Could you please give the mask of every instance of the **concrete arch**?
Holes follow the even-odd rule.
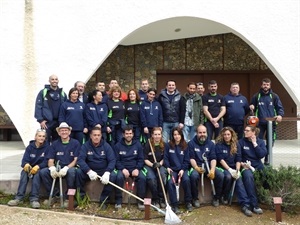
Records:
[[[299,1],[295,0],[282,1],[276,0],[270,2],[266,0],[242,2],[231,0],[222,5],[217,1],[208,2],[200,0],[190,1],[188,5],[185,0],[175,1],[161,1],[155,0],[150,3],[146,0],[136,1],[112,1],[81,0],[77,1],[69,0],[54,1],[50,0],[38,1],[30,0],[26,1],[20,0],[0,0],[1,4],[0,25],[0,37],[1,53],[0,71],[1,75],[0,103],[9,115],[17,128],[25,145],[32,138],[34,129],[38,126],[33,117],[35,98],[38,92],[48,80],[49,75],[56,73],[59,77],[61,85],[67,92],[76,80],[87,80],[124,38],[130,34],[134,34],[138,29],[154,22],[170,18],[190,17],[205,20],[224,25],[224,27],[244,40],[255,50],[284,85],[298,106],[300,105],[300,87],[295,85],[300,83],[300,73],[299,20]],[[24,43],[26,39],[25,8],[28,3],[32,3],[33,40],[31,50],[35,57],[34,70],[29,73],[26,69],[28,65]]]

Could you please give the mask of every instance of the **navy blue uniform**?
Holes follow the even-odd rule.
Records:
[[[30,202],[37,201],[39,200],[40,182],[40,170],[46,167],[47,166],[47,162],[45,158],[45,156],[47,153],[49,149],[49,144],[45,142],[43,145],[38,148],[36,147],[35,142],[33,139],[26,148],[21,162],[21,166],[22,168],[28,163],[33,167],[37,165],[39,166],[39,169],[35,175],[33,175],[32,180],[32,184],[31,188],[30,197],[29,195]],[[23,170],[22,169],[20,176],[20,180],[17,193],[15,197],[15,199],[22,201],[24,198],[26,191],[27,185],[29,180],[28,173]]]
[[[49,161],[49,159],[54,159],[55,163],[59,162],[60,167],[63,168],[64,166],[68,166],[74,160],[78,157],[81,146],[81,145],[76,139],[70,138],[69,142],[65,143],[62,143],[61,139],[59,139],[53,142],[46,157]],[[41,177],[48,194],[50,194],[51,187],[53,179],[51,177],[49,168],[45,168],[41,170],[40,175]],[[65,177],[67,182],[67,189],[75,189],[75,167],[73,167],[68,169],[67,174]]]
[[[176,195],[176,188],[170,176],[174,176],[175,181],[178,181],[178,174],[180,170],[184,171],[183,175],[181,178],[181,183],[183,187],[184,191],[184,200],[186,204],[191,203],[192,199],[191,190],[191,186],[190,179],[188,175],[188,170],[190,162],[190,160],[188,148],[184,149],[177,145],[176,144],[173,148],[170,144],[166,144],[164,156],[164,167],[172,169],[173,173],[169,175],[167,181],[167,185],[169,196],[169,197],[172,207],[178,207],[178,203]]]
[[[203,142],[199,142],[199,141],[196,135],[188,144],[189,153],[190,155],[190,159],[194,159],[199,167],[203,167],[202,166],[204,163],[206,170],[205,174],[206,174],[208,173],[208,169],[202,156],[203,156],[204,152],[207,158],[209,166],[212,160],[217,160],[216,154],[215,151],[215,145],[211,140],[207,139]],[[198,186],[200,178],[200,176],[198,172],[192,168],[190,170],[190,176],[192,192],[192,196],[194,200],[198,200]],[[217,199],[221,198],[222,192],[223,182],[224,176],[222,172],[216,168],[215,173],[214,183],[216,192],[216,196],[213,197]]]
[[[87,141],[81,148],[79,155],[78,160],[79,169],[77,169],[76,176],[76,184],[77,188],[80,188],[80,195],[83,196],[85,195],[84,189],[84,185],[87,180],[89,180],[89,175],[88,177],[87,173],[90,169],[94,171],[101,176],[106,172],[110,172],[110,177],[109,181],[115,184],[116,177],[116,173],[112,171],[115,169],[116,160],[115,153],[111,147],[103,138],[98,146],[94,146],[91,140]],[[100,203],[104,201],[109,195],[112,191],[112,185],[105,185],[101,194],[100,199]]]
[[[134,137],[135,139],[139,140],[141,133],[141,129],[140,110],[140,103],[138,102],[131,102],[128,100],[126,100],[125,103],[125,118],[126,124],[130,125],[133,127]]]
[[[137,196],[144,199],[146,192],[146,178],[145,173],[142,169],[144,165],[144,156],[143,149],[141,143],[137,140],[133,139],[131,145],[126,144],[123,137],[114,147],[115,152],[117,160],[116,164],[116,168],[118,171],[116,183],[118,186],[123,187],[124,185],[125,177],[122,172],[123,169],[127,169],[131,175],[132,171],[136,169],[139,170],[139,175],[135,179],[137,190]],[[122,192],[118,189],[116,189],[116,204],[122,204]]]

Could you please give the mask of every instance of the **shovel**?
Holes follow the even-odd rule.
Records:
[[[157,171],[162,188],[166,204],[165,221],[166,224],[177,224],[182,222],[178,216],[173,212],[169,204],[168,203],[165,189],[164,184],[162,180],[162,179],[159,168],[157,166]],[[150,139],[148,139],[149,145],[153,156],[154,162],[157,162],[154,151],[152,145],[150,141]]]

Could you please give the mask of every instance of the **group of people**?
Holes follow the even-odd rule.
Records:
[[[172,208],[175,213],[179,213],[176,185],[181,184],[184,191],[184,202],[187,210],[192,211],[193,207],[200,207],[199,195],[199,185],[200,177],[205,175],[210,179],[214,187],[212,204],[216,207],[221,203],[228,204],[231,186],[235,182],[238,201],[244,214],[251,217],[253,212],[261,214],[262,210],[258,206],[253,175],[254,170],[262,170],[264,166],[261,160],[264,158],[267,165],[268,154],[263,135],[267,131],[265,117],[276,117],[272,131],[275,132],[276,123],[281,121],[284,111],[279,97],[271,89],[271,80],[263,78],[260,92],[254,95],[249,106],[247,99],[239,93],[240,88],[238,83],[231,83],[230,93],[224,96],[217,93],[217,82],[213,80],[208,83],[208,94],[202,94],[205,90],[202,83],[191,82],[187,86],[187,92],[182,95],[176,88],[176,81],[168,80],[165,87],[158,96],[156,89],[150,87],[147,79],[142,79],[140,91],[131,88],[126,95],[121,89],[116,80],[111,80],[108,93],[103,82],[98,82],[94,91],[88,95],[84,91],[85,83],[78,81],[69,92],[68,99],[62,89],[58,87],[58,79],[56,75],[51,75],[47,86],[39,92],[36,102],[35,116],[41,127],[36,133],[35,138],[26,149],[21,166],[23,167],[17,196],[7,204],[16,206],[23,200],[28,180],[33,179],[30,200],[32,208],[39,208],[39,193],[40,181],[44,183],[47,192],[50,193],[52,181],[58,177],[66,178],[67,189],[79,189],[81,197],[85,195],[84,187],[86,181],[100,179],[104,186],[99,202],[105,209],[109,201],[109,196],[113,188],[109,183],[115,183],[122,188],[129,177],[136,183],[137,196],[143,199],[146,195],[147,186],[151,192],[153,205],[164,208],[166,202],[162,190],[166,188]],[[244,118],[251,110],[259,119],[258,127],[251,125],[244,126]],[[122,208],[122,192],[116,188],[115,193],[115,209]],[[144,205],[140,202],[137,207],[143,211]]]

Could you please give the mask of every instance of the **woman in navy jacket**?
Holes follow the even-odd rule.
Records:
[[[59,118],[59,124],[63,123],[61,122],[66,122],[68,125],[72,127],[72,129],[70,137],[71,137],[78,140],[80,144],[83,144],[85,140],[84,139],[84,133],[88,132],[85,114],[85,104],[79,101],[78,96],[79,98],[79,91],[75,88],[71,88],[68,95],[69,99],[61,105],[60,109]]]
[[[164,156],[164,165],[167,169],[168,175],[167,182],[167,186],[172,209],[175,213],[179,213],[178,202],[179,204],[176,194],[176,189],[175,182],[179,184],[181,183],[183,187],[184,191],[184,200],[188,211],[192,211],[192,206],[191,201],[192,203],[191,187],[190,180],[188,174],[189,164],[190,160],[189,155],[188,146],[184,138],[183,133],[181,129],[177,127],[172,129],[171,135],[171,139],[166,146]]]

